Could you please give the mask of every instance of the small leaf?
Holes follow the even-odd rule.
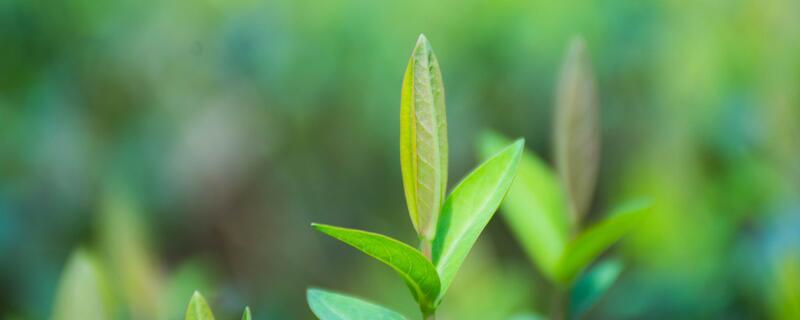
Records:
[[[638,200],[627,203],[615,210],[608,218],[586,230],[569,244],[564,254],[560,260],[557,277],[557,282],[563,285],[571,283],[580,272],[598,256],[626,234],[636,225],[650,206],[650,202],[646,200]]]
[[[382,306],[353,297],[341,294],[326,291],[318,289],[308,289],[307,294],[307,299],[309,306],[315,315],[321,320],[405,320],[406,318],[398,313]]]
[[[507,192],[515,176],[518,162],[524,146],[524,139],[519,139],[490,158],[469,174],[453,191],[445,202],[432,250],[433,260],[441,278],[442,288],[439,297],[443,296],[461,265],[482,231],[494,214]]]
[[[420,35],[407,67],[402,85],[400,122],[401,168],[405,193],[410,216],[418,235],[429,242],[433,237],[441,207],[444,200],[447,184],[447,173],[448,151],[444,88],[439,64],[428,41],[424,35]]]
[[[197,291],[195,291],[190,301],[186,311],[185,320],[213,320],[215,319],[213,314],[204,297]]]
[[[374,258],[388,265],[401,275],[408,285],[424,312],[432,311],[440,290],[440,280],[435,267],[417,250],[401,242],[383,235],[364,231],[319,224],[312,224],[313,227],[326,234],[348,244]]]
[[[553,280],[558,261],[568,241],[568,218],[565,206],[565,197],[561,186],[549,167],[532,152],[525,150],[518,165],[517,175],[506,197],[501,206],[501,213],[514,234],[525,250],[528,256],[539,268],[545,274]],[[479,141],[482,158],[486,159],[511,141],[495,133],[485,132]]]
[[[107,289],[106,278],[99,264],[91,254],[79,248],[73,253],[62,274],[54,303],[54,310],[51,319],[56,320],[70,320],[74,319],[97,320],[110,319],[113,309],[110,305],[110,296]]]
[[[615,282],[622,270],[622,263],[617,260],[606,260],[596,265],[578,280],[571,290],[570,294],[569,309],[570,318],[574,319],[578,318],[587,312],[597,301]]]
[[[251,320],[252,317],[250,308],[248,307],[250,306],[246,306],[244,311],[243,313],[242,320]]]
[[[557,91],[555,115],[555,160],[558,173],[568,192],[571,218],[573,226],[577,226],[579,221],[589,208],[594,190],[600,154],[600,128],[598,114],[598,105],[595,81],[585,43],[580,37],[572,41],[568,54],[562,67],[559,85]]]

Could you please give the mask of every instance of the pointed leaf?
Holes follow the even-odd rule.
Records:
[[[616,281],[622,270],[622,263],[617,260],[607,260],[599,263],[580,278],[573,287],[570,293],[569,310],[570,318],[577,319],[587,312],[599,299]]]
[[[405,280],[424,312],[433,310],[435,301],[440,291],[440,280],[435,267],[417,250],[401,242],[383,235],[364,231],[319,224],[312,224],[317,230],[346,243],[393,268]]]
[[[73,253],[62,274],[56,295],[52,319],[57,320],[69,320],[76,319],[97,320],[110,319],[112,314],[109,292],[107,291],[106,278],[99,264],[93,256],[86,251],[79,249]]]
[[[242,320],[251,320],[252,317],[250,308],[248,307],[250,306],[246,306],[244,311],[243,313]]]
[[[480,234],[495,212],[506,194],[515,176],[518,162],[524,146],[524,139],[519,139],[490,158],[469,174],[453,191],[445,202],[432,250],[433,260],[441,278],[442,288],[439,297],[443,296],[461,265]]]
[[[401,167],[407,203],[412,222],[419,236],[429,241],[433,238],[438,218],[447,187],[447,172],[448,152],[444,89],[439,64],[428,41],[424,35],[420,35],[407,67],[402,86],[400,123]]]
[[[382,306],[353,297],[345,295],[317,289],[309,289],[307,292],[307,299],[309,306],[315,315],[321,320],[405,320],[406,318],[398,313]]]
[[[186,311],[185,320],[213,320],[215,319],[213,314],[204,297],[197,291],[195,291],[190,301]]]
[[[646,200],[638,200],[627,203],[615,210],[608,218],[586,230],[569,244],[564,254],[560,260],[557,277],[557,282],[563,285],[571,283],[580,272],[598,256],[621,238],[636,226],[646,211],[650,206],[650,202]]]
[[[568,54],[562,67],[561,76],[557,91],[555,115],[555,159],[558,172],[567,190],[570,201],[570,212],[574,227],[589,208],[594,190],[600,154],[600,128],[598,114],[598,105],[595,81],[584,41],[579,38],[572,41]]]
[[[565,206],[564,193],[558,181],[549,167],[532,152],[525,150],[518,165],[517,175],[506,197],[501,206],[501,213],[517,239],[522,245],[530,259],[536,264],[543,273],[552,279],[559,259],[568,241],[568,218]],[[480,139],[480,147],[482,158],[486,159],[511,141],[495,133],[485,132]]]

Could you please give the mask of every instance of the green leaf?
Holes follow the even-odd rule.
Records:
[[[197,291],[195,291],[190,301],[186,311],[185,320],[213,320],[215,319],[213,314],[204,297]]]
[[[102,202],[100,224],[100,234],[104,250],[108,258],[108,264],[114,274],[119,275],[117,283],[132,318],[137,319],[167,319],[164,299],[161,295],[165,290],[161,287],[164,282],[158,263],[147,243],[147,228],[132,198],[118,186],[110,186]]]
[[[506,194],[515,176],[518,162],[524,146],[524,139],[519,139],[490,158],[469,174],[453,191],[445,202],[433,246],[432,251],[433,260],[441,278],[442,288],[439,297],[443,296],[479,235],[492,217]]]
[[[447,173],[448,151],[444,88],[439,64],[428,41],[424,35],[420,35],[407,67],[402,86],[400,123],[401,167],[405,194],[411,220],[419,236],[429,242],[433,237],[447,186]]]
[[[600,154],[600,127],[598,113],[598,102],[595,81],[585,43],[581,38],[577,38],[572,41],[561,71],[561,76],[556,95],[555,122],[555,157],[556,167],[569,195],[570,210],[573,226],[577,226],[579,221],[589,208],[594,190]]]
[[[353,297],[337,293],[326,291],[319,289],[308,289],[307,294],[307,299],[309,306],[315,315],[321,320],[405,320],[406,318],[400,314],[387,308]]]
[[[570,318],[574,319],[578,318],[587,312],[597,301],[615,282],[622,270],[622,263],[617,260],[606,260],[596,265],[580,278],[573,287],[570,292],[569,310]]]
[[[319,224],[312,224],[313,227],[326,234],[348,244],[374,258],[388,265],[401,275],[408,285],[424,313],[434,310],[434,304],[440,292],[440,280],[435,267],[417,250],[401,242],[383,235],[364,231]]]
[[[557,277],[557,282],[563,285],[571,283],[580,272],[598,256],[621,238],[636,226],[646,211],[650,206],[650,202],[646,200],[638,200],[627,203],[615,210],[608,218],[586,230],[570,243],[560,260]]]
[[[93,255],[82,249],[78,249],[71,256],[61,276],[55,299],[53,313],[51,319],[56,320],[69,320],[76,319],[97,320],[110,319],[112,314],[111,302],[105,275],[101,267]]]
[[[246,306],[244,311],[243,313],[242,320],[251,320],[252,317],[250,308],[248,307],[250,306]]]
[[[558,262],[569,239],[568,217],[565,206],[565,195],[557,179],[548,166],[533,153],[525,150],[518,165],[517,175],[506,197],[501,206],[501,214],[510,227],[514,235],[521,244],[528,256],[544,274],[553,279]],[[485,132],[479,140],[482,158],[487,158],[508,144],[510,140],[495,133]]]

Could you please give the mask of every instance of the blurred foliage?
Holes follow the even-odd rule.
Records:
[[[797,287],[779,285],[796,276],[797,260],[791,257],[800,243],[800,89],[800,3],[794,0],[606,1],[368,1],[364,0],[298,1],[37,1],[9,0],[0,2],[0,258],[0,317],[43,320],[55,310],[62,271],[71,270],[70,254],[78,245],[92,248],[90,256],[108,272],[116,300],[138,290],[180,291],[180,298],[166,298],[182,312],[196,280],[220,319],[237,319],[244,304],[254,305],[256,319],[311,319],[304,301],[307,284],[341,288],[402,311],[413,305],[402,283],[342,246],[312,234],[307,222],[318,221],[371,229],[404,240],[415,239],[407,221],[398,158],[399,87],[412,43],[422,31],[435,43],[447,89],[449,125],[450,176],[459,177],[475,164],[473,143],[480,128],[494,128],[509,136],[524,136],[536,154],[549,155],[557,69],[573,34],[583,33],[596,71],[603,136],[597,192],[591,212],[603,212],[619,200],[646,194],[653,202],[652,215],[614,254],[626,263],[618,282],[587,316],[591,318],[778,318],[796,311]],[[502,223],[489,224],[483,262],[470,255],[464,268],[486,268],[485,277],[510,276],[508,266],[526,266],[524,255]],[[119,206],[140,221],[142,228],[112,241],[100,227],[109,216],[113,184],[127,189]],[[546,305],[547,298],[519,289],[520,298]],[[443,314],[463,300],[454,296],[442,303]],[[542,282],[521,267],[518,281]],[[138,288],[131,278],[156,276]],[[149,297],[125,306],[147,306]],[[108,252],[118,245],[131,252]],[[452,287],[465,286],[458,276]],[[369,270],[370,280],[358,279]]]

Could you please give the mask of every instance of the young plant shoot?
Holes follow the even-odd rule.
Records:
[[[197,291],[195,291],[191,298],[186,310],[185,315],[185,320],[216,320],[211,309],[203,296]],[[249,307],[245,307],[241,320],[252,320],[251,312]]]
[[[555,127],[554,133],[556,173],[532,152],[525,151],[519,164],[518,178],[514,182],[502,207],[503,215],[513,233],[535,265],[557,287],[554,293],[553,318],[577,317],[586,312],[602,293],[612,285],[622,268],[620,263],[613,260],[600,263],[578,280],[579,275],[602,253],[628,232],[638,223],[649,203],[642,200],[631,202],[616,209],[604,220],[585,229],[581,221],[590,208],[599,162],[600,136],[596,87],[588,55],[583,40],[577,39],[572,42],[561,71],[561,77],[556,94]],[[483,157],[488,158],[507,144],[508,140],[495,133],[485,133],[480,140],[480,149]]]
[[[311,224],[318,230],[347,244],[384,263],[396,271],[406,282],[425,319],[435,319],[435,312],[468,253],[502,201],[514,178],[524,144],[522,139],[499,148],[480,165],[464,178],[446,198],[448,152],[444,89],[439,63],[427,39],[421,34],[409,62],[402,83],[400,125],[400,148],[402,176],[409,214],[419,239],[419,249],[389,237],[375,233],[320,224]],[[378,319],[406,319],[403,315],[372,303],[340,294],[317,289],[308,289],[307,296],[309,306],[316,316],[323,320]]]

